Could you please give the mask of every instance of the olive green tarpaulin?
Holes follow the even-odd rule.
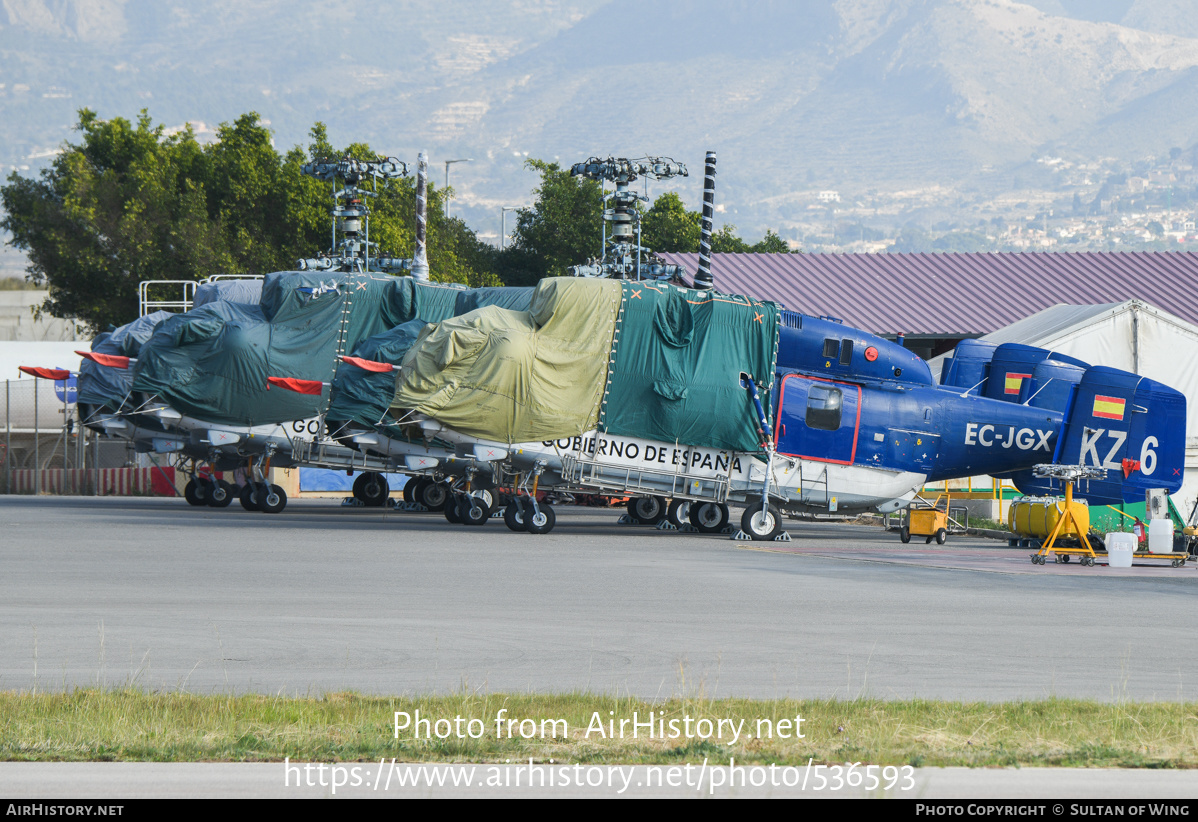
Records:
[[[464,434],[510,443],[579,435],[596,427],[612,339],[621,300],[621,285],[613,281],[551,278],[538,283],[528,312],[516,311],[490,306],[426,327],[405,357],[396,387],[393,414],[408,408],[423,413]]]
[[[318,416],[328,401],[328,388],[318,397],[281,390],[266,391],[268,375],[330,383],[340,365],[337,354],[352,351],[360,341],[419,317],[433,322],[451,316],[461,286],[417,282],[409,278],[366,273],[317,272],[276,272],[266,276],[257,306],[217,301],[165,320],[142,346],[134,369],[133,390],[156,396],[183,414],[207,421],[246,425],[277,423]]]
[[[759,450],[760,441],[750,395],[739,383],[742,371],[757,383],[767,415],[777,356],[779,306],[741,296],[689,289],[654,282],[623,282],[623,307],[616,335],[609,380],[600,425],[605,432],[689,445],[749,452]]]
[[[394,396],[395,374],[388,372],[375,372],[353,367],[342,367],[333,382],[332,398],[327,413],[330,431],[349,421],[370,426],[384,422],[380,429],[389,436],[403,436],[396,428],[386,425],[383,419]],[[362,341],[352,352],[352,356],[399,366],[428,321],[418,318]],[[453,310],[454,317],[488,305],[494,305],[516,311],[524,311],[529,308],[534,289],[530,287],[488,287],[458,291]]]

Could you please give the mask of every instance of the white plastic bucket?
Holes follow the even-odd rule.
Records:
[[[1105,540],[1108,556],[1109,567],[1132,567],[1132,558],[1137,546],[1137,540],[1134,534],[1122,532],[1113,532],[1106,535]]]
[[[1148,549],[1150,553],[1171,553],[1173,549],[1174,523],[1171,519],[1154,519],[1149,522],[1148,537]]]

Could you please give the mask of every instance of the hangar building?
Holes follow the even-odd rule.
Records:
[[[905,345],[930,361],[937,376],[941,359],[962,339],[979,337],[996,343],[1019,342],[1059,351],[1097,365],[1116,367],[1156,379],[1187,395],[1186,483],[1173,502],[1186,517],[1198,497],[1198,370],[1191,365],[1198,361],[1198,254],[1187,252],[1079,253],[858,254],[713,254],[712,269],[717,289],[781,302],[790,309],[817,316],[831,316],[890,339],[902,337]],[[663,254],[667,261],[696,271],[698,254]],[[979,478],[970,488],[990,487],[990,478]]]

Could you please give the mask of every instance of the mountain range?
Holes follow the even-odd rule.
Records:
[[[634,6],[602,0],[460,0],[338,3],[327,0],[212,0],[0,0],[0,171],[34,172],[71,133],[77,109],[88,106],[104,117],[135,117],[141,108],[167,127],[191,121],[204,140],[218,124],[253,109],[269,121],[280,149],[305,143],[312,123],[325,121],[335,145],[359,140],[407,161],[426,149],[441,183],[446,159],[473,158],[452,168],[456,211],[483,236],[497,236],[500,206],[525,204],[538,178],[522,165],[528,156],[570,163],[594,155],[668,155],[691,165],[691,179],[673,184],[692,208],[698,205],[703,152],[718,150],[721,216],[749,239],[792,224],[819,192],[930,192],[945,206],[1002,195],[1018,185],[1019,170],[1050,154],[1082,164],[1112,157],[1127,162],[1194,148],[1198,133],[1198,0],[654,0]]]

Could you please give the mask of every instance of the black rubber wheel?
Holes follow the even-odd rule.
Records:
[[[782,523],[779,512],[771,504],[764,513],[759,502],[757,504],[745,509],[741,519],[741,529],[755,541],[771,541],[781,533]]]
[[[903,544],[907,544],[910,542],[911,536],[909,528],[906,526],[901,526],[899,534],[900,540]]]
[[[362,493],[359,498],[367,507],[379,507],[384,505],[389,496],[390,490],[386,478],[378,472],[365,472],[361,477],[364,481],[361,488]]]
[[[258,491],[259,503],[259,508],[265,513],[275,514],[280,512],[285,508],[287,500],[286,494],[279,485],[261,486]]]
[[[662,497],[653,496],[649,497],[634,497],[628,501],[628,510],[631,517],[644,524],[655,525],[665,519],[667,514],[667,506],[665,501]]]
[[[487,499],[463,494],[460,499],[458,506],[459,519],[464,525],[479,526],[484,525],[490,517],[490,506]]]
[[[209,483],[192,478],[186,483],[184,491],[184,496],[187,502],[193,506],[203,506],[209,504],[207,499],[209,486]]]
[[[942,545],[946,543],[947,537],[947,530],[942,528],[937,530],[935,537],[937,544]]]
[[[485,508],[486,512],[486,517],[489,518],[499,507],[499,503],[496,492],[490,488],[483,487],[479,488],[477,486],[472,493],[477,503]]]
[[[405,501],[410,501],[418,504],[423,505],[423,497],[425,486],[431,482],[430,478],[423,476],[417,476],[409,479],[405,487]],[[410,492],[410,500],[407,499]]]
[[[219,508],[224,508],[229,506],[232,502],[236,492],[236,486],[222,480],[215,480],[209,489],[208,499],[207,503],[210,507]]]
[[[504,513],[504,521],[506,526],[513,532],[526,532],[527,528],[524,521],[524,507],[522,501],[517,498],[510,501],[506,507]]]
[[[245,510],[250,511],[259,511],[257,497],[257,493],[254,484],[248,482],[240,489],[239,496],[240,503]]]
[[[717,533],[726,527],[731,516],[727,505],[722,503],[704,502],[692,502],[688,514],[691,524],[703,533]]]
[[[454,524],[458,524],[461,522],[460,513],[460,504],[459,495],[455,493],[448,497],[441,509],[444,516],[447,521]]]
[[[1059,554],[1061,563],[1070,563],[1071,559],[1070,555],[1066,554],[1060,556]]]
[[[366,473],[360,473],[354,480],[352,488],[352,494],[353,498],[362,501],[363,497],[363,493],[362,488],[365,483],[367,475]]]
[[[429,479],[421,489],[419,502],[429,510],[435,512],[444,511],[449,497],[448,487],[443,483]]]
[[[669,502],[667,509],[666,520],[671,524],[680,529],[689,522],[689,510],[692,504],[690,500],[677,499]]]
[[[402,498],[404,502],[409,504],[417,501],[415,495],[416,485],[420,482],[419,478],[408,476],[402,490]]]
[[[525,517],[528,532],[534,534],[545,534],[552,530],[556,522],[556,518],[553,507],[544,503],[539,503],[539,514],[533,514],[531,504],[526,508]]]

